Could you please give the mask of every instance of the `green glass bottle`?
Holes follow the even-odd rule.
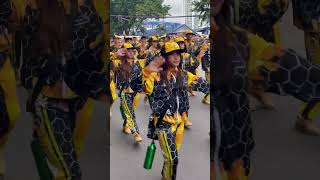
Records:
[[[150,170],[152,167],[153,162],[156,150],[156,146],[154,142],[154,139],[151,144],[148,147],[145,158],[144,164],[144,168]]]

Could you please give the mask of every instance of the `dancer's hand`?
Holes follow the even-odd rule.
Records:
[[[163,57],[159,56],[160,57],[155,57],[146,68],[148,71],[153,72],[161,72],[163,70],[162,66],[165,62],[165,59]]]
[[[120,49],[116,52],[117,57],[122,57],[126,56],[127,50],[128,49],[122,48]]]

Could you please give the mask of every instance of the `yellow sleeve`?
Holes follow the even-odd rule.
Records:
[[[145,63],[146,59],[138,59],[138,61],[141,67],[144,68],[145,67]]]
[[[248,41],[250,50],[249,51],[249,61],[248,68],[249,76],[257,80],[261,79],[263,77],[260,77],[258,72],[257,71],[258,67],[262,65],[266,67],[273,68],[274,63],[273,63],[269,60],[278,55],[281,50],[281,49],[277,47],[273,44],[265,41],[264,39],[259,37],[259,36],[252,34],[248,33]]]
[[[7,108],[8,114],[10,121],[14,122],[18,117],[20,113],[20,107],[19,102],[16,91],[16,81],[15,77],[14,68],[13,68],[9,58],[7,58],[1,70],[0,71],[0,85],[3,91],[4,91],[5,101]]]
[[[106,22],[107,20],[107,4],[108,6],[107,0],[93,0],[93,5],[94,3],[95,8],[97,11],[100,17],[102,18],[103,22]]]
[[[198,80],[198,76],[193,74],[189,72],[187,72],[187,79],[188,83],[187,81],[188,87],[190,87]]]
[[[12,0],[12,2],[16,8],[19,18],[22,19],[24,16],[26,4],[26,0]]]
[[[115,101],[117,97],[116,92],[116,86],[114,81],[112,79],[110,85],[111,94],[113,102]]]
[[[188,58],[190,58],[190,61],[192,65],[195,63],[195,62],[191,55],[189,54],[188,53]]]
[[[159,75],[157,74],[159,73],[151,72],[150,72],[146,69],[144,69],[143,72],[143,77],[144,87],[144,91],[147,95],[151,95],[153,91],[154,87],[154,81],[159,81],[160,79]]]

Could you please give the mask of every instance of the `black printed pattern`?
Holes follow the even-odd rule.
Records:
[[[142,77],[142,69],[139,63],[138,62],[134,63],[134,61],[131,65],[131,73],[128,81],[125,76],[126,76],[124,71],[122,71],[122,66],[123,65],[119,64],[119,68],[117,72],[117,87],[119,87],[121,89],[126,89],[130,87],[134,92],[141,92],[143,88]]]
[[[38,27],[38,22],[40,13],[39,10],[33,10],[28,6],[27,6],[25,11],[24,22],[22,43],[23,53],[23,60],[20,75],[21,84],[25,89],[30,90],[33,88],[33,77],[35,77],[39,76],[40,67],[44,65],[45,61],[42,57],[42,60],[41,58],[37,59],[31,58],[32,54],[30,53],[32,52],[31,41],[32,36]]]
[[[177,95],[179,98],[179,113],[187,112],[190,108],[189,103],[187,85],[187,80],[188,80],[186,75],[184,75],[182,80],[183,84],[182,82],[183,87],[180,89],[178,89],[178,85],[179,84],[175,83],[174,78],[169,79],[169,91],[168,91],[164,81],[163,80],[157,81],[154,82],[154,87],[153,91],[149,97],[149,101],[151,108],[153,112],[156,116],[159,116],[161,111],[164,107],[165,101],[169,100],[169,112],[170,112],[172,116],[177,110]],[[200,78],[194,82],[192,88],[196,91],[200,91],[204,93],[205,94],[209,93],[209,86],[208,82],[201,78]]]
[[[196,70],[199,66],[200,65],[199,63],[196,59],[192,59],[195,61],[191,62],[191,58],[192,58],[190,54],[189,55],[190,56],[186,56],[184,59],[183,57],[182,64],[182,69],[184,69],[186,71],[190,72],[195,75],[196,74]]]
[[[210,49],[208,49],[205,54],[203,58],[202,57],[202,61],[201,65],[203,66],[201,66],[203,71],[207,72],[210,71],[211,58],[210,55]]]
[[[160,131],[158,136],[165,135],[167,141],[166,142],[168,145],[168,147],[164,147],[167,145],[160,143],[160,146],[165,146],[161,148],[164,149],[166,149],[171,152],[169,152],[172,158],[172,160],[170,159],[166,159],[163,166],[162,173],[163,174],[165,170],[166,167],[171,168],[170,170],[168,169],[168,171],[172,171],[172,175],[171,179],[174,180],[176,179],[177,173],[178,162],[179,162],[177,145],[176,142],[176,132],[172,132],[170,124],[164,122],[161,126]],[[170,149],[167,149],[168,148]]]
[[[81,6],[75,17],[72,20],[72,33],[71,38],[68,44],[66,51],[67,62],[65,70],[65,80],[69,87],[78,94],[83,96],[87,96],[91,97],[96,98],[103,94],[110,92],[109,86],[109,82],[106,76],[106,65],[102,57],[104,45],[103,41],[96,48],[90,49],[89,45],[96,40],[98,36],[103,34],[103,24],[102,20],[95,9],[93,4],[91,0],[86,0],[83,6]]]
[[[121,104],[120,109],[122,116],[122,117],[124,120],[123,127],[127,127],[130,128],[132,134],[139,133],[140,133],[139,130],[133,105],[134,98],[136,94],[128,93],[123,93],[120,97]]]
[[[85,100],[78,98],[66,100],[62,100],[50,98],[47,98],[42,96],[37,99],[36,104],[36,120],[35,124],[47,123],[44,121],[48,121],[50,127],[46,126],[47,130],[52,131],[54,138],[49,142],[57,144],[59,149],[55,151],[57,151],[63,156],[63,160],[66,164],[68,169],[63,170],[68,172],[72,178],[77,178],[81,177],[81,172],[79,164],[77,155],[75,149],[73,139],[73,132],[75,127],[75,123],[76,113],[83,107]],[[48,116],[43,116],[45,112]],[[65,178],[70,178],[69,176]]]
[[[220,87],[216,87],[213,82],[213,89],[215,90],[211,99],[212,104],[211,108],[215,108],[218,112],[220,120],[220,127],[216,127],[212,121],[211,124],[212,125],[211,132],[211,160],[213,160],[214,152],[212,152],[216,147],[216,137],[218,136],[217,132],[220,132],[221,142],[218,154],[219,161],[223,162],[224,169],[231,170],[233,163],[237,160],[242,160],[244,163],[244,167],[248,176],[250,169],[250,154],[254,146],[252,131],[251,117],[249,109],[249,101],[247,91],[247,87],[248,85],[246,63],[240,55],[239,50],[240,48],[233,48],[233,57],[232,61],[233,73],[232,80],[230,83],[231,87],[227,89]],[[213,119],[213,121],[217,121],[219,119]]]
[[[269,5],[265,8],[265,13],[261,14],[258,9],[258,1],[256,0],[240,0],[239,9],[239,20],[238,25],[242,28],[257,34],[265,39],[266,41],[273,42],[275,41],[274,31],[273,30],[273,26],[276,22],[280,20],[280,19],[288,8],[288,0],[280,0],[282,1],[275,0],[271,0]]]
[[[259,70],[261,74],[265,79],[265,84],[268,90],[275,93],[282,95],[291,95],[296,98],[304,102],[319,101],[320,99],[320,66],[312,64],[312,63],[298,55],[297,53],[291,50],[285,50],[284,55],[278,58],[274,58],[273,61],[278,67],[276,70],[270,70],[262,66]]]

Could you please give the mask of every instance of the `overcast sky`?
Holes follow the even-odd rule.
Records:
[[[185,15],[183,13],[183,1],[185,0],[164,0],[164,3],[169,5],[171,6],[171,10],[168,12],[173,16],[181,16]],[[179,18],[175,19],[169,18],[168,20],[164,20],[166,21],[175,22],[184,23],[184,18]]]

